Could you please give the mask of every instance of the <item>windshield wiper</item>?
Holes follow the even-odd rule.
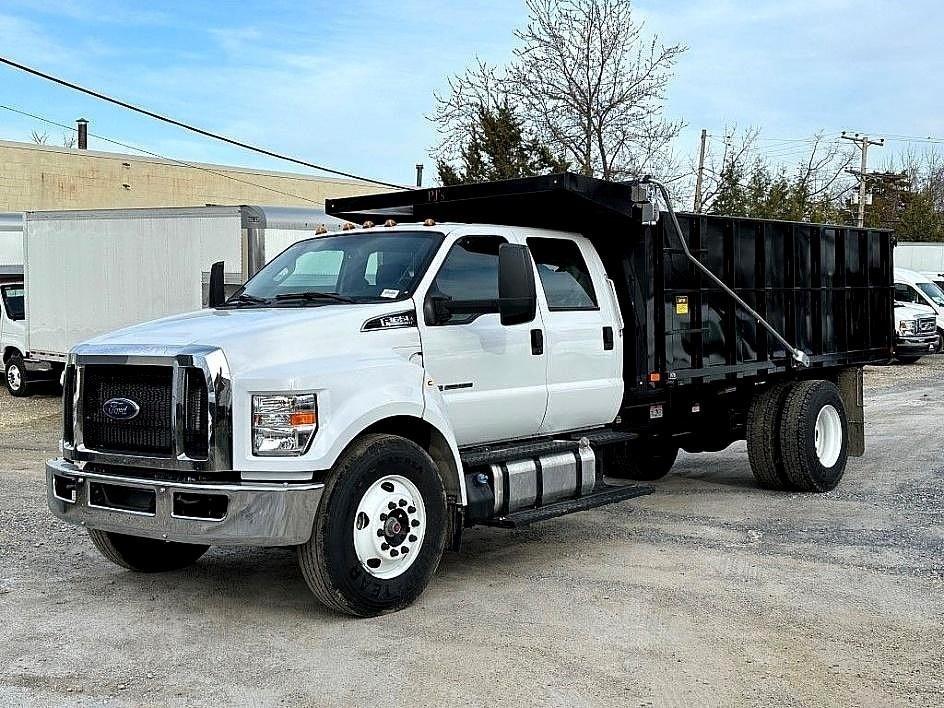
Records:
[[[262,298],[246,293],[241,293],[234,296],[224,302],[224,306],[231,305],[270,305],[270,300]]]
[[[354,299],[334,293],[311,291],[305,291],[301,292],[286,293],[275,296],[275,301],[301,300],[309,302],[321,300],[328,300],[341,303],[350,304],[355,302]]]

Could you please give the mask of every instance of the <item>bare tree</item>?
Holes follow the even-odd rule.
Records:
[[[49,137],[48,133],[40,133],[34,129],[31,133],[31,138],[34,143],[39,144],[47,144]]]
[[[63,146],[67,148],[74,148],[76,144],[76,139],[75,134],[63,133],[62,142]]]
[[[529,19],[527,26],[515,33],[521,45],[515,50],[515,61],[509,71],[512,89],[532,122],[550,144],[558,146],[583,174],[615,179],[651,172],[665,174],[657,159],[665,154],[684,124],[664,118],[664,103],[667,86],[673,77],[673,66],[687,47],[680,44],[666,46],[656,37],[643,37],[644,23],[634,21],[630,0],[527,0]]]
[[[494,112],[510,104],[507,78],[504,71],[477,58],[475,64],[462,73],[449,79],[449,91],[444,94],[433,94],[437,106],[428,118],[436,124],[441,139],[431,152],[437,163],[450,163],[460,157],[463,149],[479,127],[481,111]]]
[[[718,194],[724,180],[729,175],[738,175],[743,179],[758,158],[756,150],[760,129],[755,127],[748,127],[739,132],[736,124],[725,125],[720,148],[716,139],[710,139],[707,144],[705,159],[702,199],[702,205],[710,205]],[[692,160],[690,173],[695,174],[697,167]]]
[[[664,118],[665,93],[678,57],[686,50],[682,45],[666,46],[643,35],[643,24],[634,22],[630,0],[527,0],[528,24],[514,34],[520,42],[507,66],[492,66],[478,59],[468,70],[450,79],[448,93],[435,95],[436,108],[429,117],[437,126],[441,141],[431,152],[438,161],[453,161],[460,153],[478,120],[481,108],[491,111],[511,105],[527,139],[537,139],[561,162],[569,163],[584,174],[616,179],[649,173],[673,180],[683,176],[670,146],[684,124]]]

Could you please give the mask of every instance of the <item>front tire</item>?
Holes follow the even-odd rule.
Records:
[[[152,573],[176,570],[192,565],[208,550],[209,546],[164,541],[95,530],[88,530],[89,535],[97,550],[106,558],[120,567],[137,572]]]
[[[25,397],[29,395],[29,382],[27,376],[27,371],[22,356],[18,353],[14,353],[8,357],[5,363],[4,379],[7,390],[12,396],[19,397]]]
[[[371,434],[354,443],[335,467],[327,481],[315,520],[311,538],[297,549],[298,562],[305,580],[316,597],[330,609],[356,616],[373,616],[399,610],[409,605],[422,594],[437,568],[445,546],[448,524],[445,490],[435,464],[425,450],[409,440],[394,435]]]
[[[823,380],[811,380],[796,383],[792,385],[785,399],[780,429],[780,447],[785,473],[792,484],[798,491],[813,492],[826,492],[835,488],[843,476],[847,460],[848,422],[839,390],[833,383]]]

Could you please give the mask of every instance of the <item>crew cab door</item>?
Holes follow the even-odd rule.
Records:
[[[513,238],[484,234],[459,237],[449,248],[425,294],[419,321],[425,369],[442,393],[459,446],[530,436],[540,431],[547,403],[546,357],[540,311],[535,314],[535,321],[505,326],[500,321],[498,302],[499,276],[499,247]]]
[[[530,237],[526,239],[538,272],[538,299],[545,328],[544,338],[548,357],[548,405],[541,432],[551,433],[611,423],[617,415],[622,402],[623,388],[622,365],[622,325],[613,293],[602,263],[589,240],[575,237]]]

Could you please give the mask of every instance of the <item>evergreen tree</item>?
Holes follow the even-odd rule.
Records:
[[[471,127],[467,139],[459,148],[460,164],[456,166],[443,159],[436,161],[440,181],[445,185],[490,181],[565,171],[569,168],[569,163],[554,156],[549,147],[538,140],[525,134],[523,123],[507,101],[492,109],[481,105],[477,108],[476,121]]]

